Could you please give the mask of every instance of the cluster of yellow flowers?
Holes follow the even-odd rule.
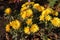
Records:
[[[24,19],[25,19],[29,17],[32,17],[33,13],[33,12],[29,7],[30,4],[32,4],[33,6],[34,2],[26,2],[28,3],[23,4],[21,9],[20,14],[23,20]]]
[[[40,19],[38,20],[43,21],[49,21],[56,27],[60,27],[60,18],[56,17],[58,16],[58,12],[53,10],[52,8],[48,8],[43,11],[42,12],[40,16],[39,17]],[[55,17],[50,16],[50,14],[54,16],[57,16]]]
[[[33,12],[31,8],[29,8],[31,4],[32,5],[34,6],[32,7],[39,11],[41,12],[42,11],[45,9],[44,7],[39,5],[39,4],[36,3],[35,5],[34,2],[28,2],[24,4],[23,4],[20,12],[22,12],[20,14],[23,19],[25,19],[29,17],[33,17]]]
[[[60,27],[60,18],[57,17],[53,17],[50,14],[52,14],[53,16],[58,16],[58,12],[53,10],[52,8],[49,8],[49,7],[45,9],[43,6],[39,5],[37,2],[36,4],[34,2],[26,2],[25,4],[23,4],[19,14],[20,16],[23,19],[24,22],[24,19],[27,25],[26,27],[25,26],[23,30],[24,30],[24,33],[26,33],[26,34],[35,33],[35,32],[39,31],[39,28],[37,24],[33,24],[33,21],[32,20],[33,20],[33,10],[30,8],[30,5],[32,5],[32,8],[34,8],[40,12],[42,12],[42,13],[40,13],[41,15],[39,16],[39,19],[40,21],[50,21],[53,25],[57,27],[57,26]],[[10,31],[10,27],[12,27],[13,29],[18,30],[21,27],[21,22],[19,20],[15,20],[6,25],[6,30],[8,32]],[[6,14],[10,14],[12,11],[11,11],[11,8],[7,8],[7,9],[5,9],[5,11],[4,11]],[[25,19],[26,19],[26,20]]]
[[[21,22],[17,20],[15,20],[6,25],[6,32],[9,32],[11,27],[16,30],[18,30],[20,28],[21,24]]]
[[[48,14],[52,14],[54,16],[58,16],[58,12],[53,10],[54,9],[48,8],[43,11],[42,12],[42,13],[39,18],[41,19],[39,20],[45,21],[43,20],[49,21],[53,18]]]
[[[24,28],[24,32],[27,34],[30,34],[31,32],[34,33],[40,30],[39,29],[39,28],[37,24],[32,24],[32,26],[30,27],[28,26]]]

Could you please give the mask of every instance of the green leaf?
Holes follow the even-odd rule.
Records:
[[[49,6],[53,7],[56,3],[57,0],[48,0],[49,4]]]

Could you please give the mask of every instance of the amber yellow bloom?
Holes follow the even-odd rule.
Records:
[[[33,11],[31,9],[27,9],[27,10],[21,12],[21,14],[20,14],[23,19],[30,17],[33,15]]]
[[[10,9],[12,8],[6,8],[4,12],[7,14],[10,14],[12,10]]]
[[[28,26],[24,28],[24,33],[29,34],[30,34],[30,28]]]
[[[30,29],[31,32],[34,33],[38,31],[39,29],[39,28],[37,24],[33,24]]]
[[[33,2],[26,2],[26,3],[22,5],[22,7],[26,7],[30,5],[33,5],[35,3]]]
[[[44,7],[39,5],[40,4],[34,4],[33,7],[34,8],[38,10],[39,11],[43,11],[45,8]]]
[[[41,5],[39,11],[44,11],[46,9],[42,6]]]
[[[14,21],[10,22],[10,26],[11,25],[13,29],[18,30],[20,28],[21,24],[22,23],[17,20]]]
[[[39,4],[35,4],[34,3],[33,8],[37,8],[41,6]]]
[[[39,17],[40,19],[39,18],[40,21],[44,21],[44,15],[40,15]]]
[[[32,23],[32,17],[31,19],[27,19],[26,23],[29,25],[33,24]]]
[[[58,12],[56,10],[53,14],[53,15],[58,16]]]
[[[48,8],[42,12],[42,15],[47,16],[49,14],[51,14],[52,9],[50,8]]]
[[[10,30],[10,25],[8,23],[5,28],[6,28],[6,32],[9,32]]]
[[[23,7],[22,9],[21,7],[21,11],[23,11],[27,10],[27,7]]]
[[[31,9],[27,9],[29,10],[26,10],[27,14],[27,17],[31,17],[33,15],[33,11]]]
[[[60,25],[60,19],[56,17],[52,20],[51,21],[51,22],[54,26],[59,27]]]
[[[22,7],[26,7],[26,4],[23,4]]]
[[[48,15],[45,17],[46,22],[47,21],[48,21],[52,19],[52,17]]]
[[[24,12],[21,12],[21,16],[24,20],[27,16],[25,15],[27,15],[26,11],[22,11]]]

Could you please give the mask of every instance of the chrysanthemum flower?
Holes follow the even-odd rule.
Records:
[[[26,14],[27,15],[26,11],[22,11],[24,12],[20,12],[22,13],[20,14],[23,19],[26,19],[27,18]]]
[[[56,10],[53,14],[54,16],[58,16],[58,12]]]
[[[29,5],[33,5],[35,3],[33,2],[27,2],[21,6],[24,7],[28,7]]]
[[[40,19],[39,18],[40,21],[44,21],[44,15],[40,15],[39,17]]]
[[[30,28],[28,26],[24,28],[24,33],[29,34],[30,34]]]
[[[21,8],[21,11],[23,11],[27,10],[28,7],[25,7]]]
[[[60,19],[56,17],[55,16],[53,20],[51,20],[51,22],[54,26],[59,27],[60,25]]]
[[[39,28],[37,24],[33,24],[30,29],[31,32],[34,33],[40,30],[39,29]]]
[[[20,14],[23,19],[25,19],[32,16],[33,15],[33,11],[31,9],[27,9],[27,10],[21,12],[21,14]]]
[[[27,9],[29,10],[26,10],[27,14],[27,17],[31,17],[33,15],[33,11],[31,9]]]
[[[27,19],[26,23],[29,25],[33,24],[32,23],[32,17],[31,19]]]
[[[20,28],[21,24],[22,23],[17,20],[14,21],[10,22],[10,26],[11,25],[13,29],[18,30]]]
[[[40,4],[34,4],[33,7],[34,8],[38,10],[39,11],[43,11],[45,8],[44,7],[39,5]]]
[[[11,8],[6,8],[4,12],[7,14],[10,14],[12,12]]]
[[[47,15],[45,18],[46,21],[49,21],[53,18],[51,16]]]
[[[47,16],[47,15],[52,13],[52,9],[50,8],[45,9],[42,13],[42,15]]]
[[[9,32],[10,30],[10,25],[8,23],[5,28],[6,28],[6,32]]]

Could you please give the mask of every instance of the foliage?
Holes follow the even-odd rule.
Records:
[[[49,34],[51,32],[53,28],[59,28],[60,26],[60,18],[58,18],[59,13],[51,8],[47,7],[48,8],[43,8],[45,7],[40,5],[40,4],[32,2],[26,2],[26,3],[22,5],[20,11],[16,10],[11,11],[13,10],[9,8],[6,8],[4,12],[5,12],[4,17],[5,15],[5,19],[6,17],[8,21],[8,24],[7,22],[5,29],[6,27],[6,32],[11,34],[12,35],[12,39],[14,40],[18,40],[18,36],[19,37],[21,37],[19,39],[23,40],[27,40],[25,39],[31,36],[32,35],[33,35],[37,33],[41,33],[40,34],[41,39],[46,40],[50,40],[47,35],[46,33],[45,35],[45,31],[46,29]]]

